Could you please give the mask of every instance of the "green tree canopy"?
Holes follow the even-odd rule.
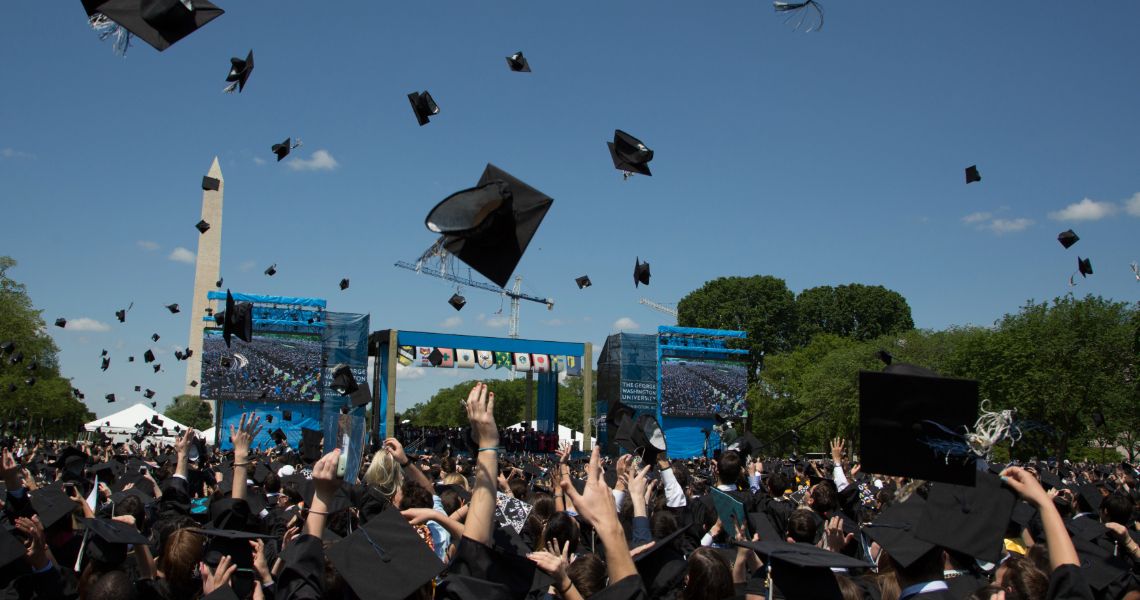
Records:
[[[163,414],[168,417],[191,428],[201,431],[208,429],[213,426],[214,422],[210,404],[198,396],[184,394],[174,398],[170,404],[165,407]]]
[[[476,381],[471,380],[437,391],[428,402],[417,404],[401,413],[400,418],[410,420],[415,426],[434,426],[461,427],[467,424],[466,413],[461,401],[465,400]],[[486,379],[489,390],[495,394],[495,418],[498,425],[503,427],[523,421],[525,412],[525,378],[510,380]],[[569,377],[558,389],[559,412],[558,420],[560,424],[579,431],[582,427],[582,377]],[[537,380],[534,394],[537,399]]]
[[[816,335],[823,333],[833,334],[857,340],[867,340],[890,334],[905,332],[914,328],[910,307],[902,295],[885,287],[856,284],[833,286],[821,286],[804,290],[795,298],[799,325],[798,342],[806,344]]]

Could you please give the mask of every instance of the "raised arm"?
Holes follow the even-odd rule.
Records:
[[[489,392],[485,384],[480,382],[472,389],[466,402],[466,409],[472,430],[472,436],[477,445],[476,451],[475,484],[465,525],[464,537],[488,546],[492,545],[492,539],[496,501],[495,487],[499,438],[493,415],[494,401],[494,394]]]
[[[618,520],[614,496],[604,481],[600,458],[600,448],[595,445],[590,461],[584,493],[580,495],[569,481],[562,481],[562,491],[570,497],[579,514],[595,529],[604,546],[607,559],[607,570],[611,584],[637,574],[622,527]]]
[[[1064,565],[1081,565],[1073,544],[1060,514],[1036,478],[1025,470],[1018,467],[1009,467],[1002,472],[1002,479],[1025,500],[1036,507],[1041,517],[1047,545],[1051,568],[1056,569]]]
[[[250,464],[250,446],[251,442],[261,430],[259,417],[252,413],[247,414],[243,413],[239,425],[235,431],[233,424],[230,425],[230,439],[234,449],[233,477],[232,498],[237,499],[245,499],[247,490],[246,483]]]
[[[405,478],[434,495],[435,494],[434,487],[417,465],[413,464],[407,455],[401,443],[394,437],[385,439],[383,445],[384,449],[388,451],[399,465],[403,471]]]

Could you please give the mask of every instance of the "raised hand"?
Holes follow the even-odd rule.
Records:
[[[260,433],[262,429],[260,425],[261,418],[254,413],[243,413],[239,424],[237,428],[231,423],[230,428],[230,439],[234,449],[235,463],[248,457],[251,441]]]
[[[499,436],[494,417],[494,394],[489,391],[485,383],[479,382],[471,390],[465,404],[466,411],[472,430],[472,435],[479,448],[486,448],[497,447],[499,443]]]
[[[194,430],[191,428],[187,428],[175,441],[175,447],[176,453],[180,456],[185,456],[187,455],[194,436]]]
[[[593,450],[587,473],[587,478],[583,493],[580,495],[568,479],[561,482],[563,493],[569,496],[579,514],[596,529],[601,529],[607,527],[620,527],[617,518],[616,507],[613,495],[603,479],[600,457],[600,448],[596,445]]]
[[[203,596],[210,594],[222,587],[230,585],[230,580],[237,569],[236,563],[234,563],[229,555],[225,555],[220,560],[216,568],[211,570],[204,562],[200,564],[200,573],[202,582]]]
[[[639,500],[643,505],[648,497],[648,482],[647,475],[652,465],[646,465],[639,470],[633,473],[633,475],[628,481],[628,487],[631,498],[635,501]]]
[[[254,539],[249,541],[253,555],[253,566],[256,573],[262,584],[267,585],[273,581],[267,561],[265,553],[265,545],[262,539]]]
[[[15,522],[16,528],[23,533],[27,540],[25,552],[25,560],[35,569],[44,569],[50,561],[50,555],[43,526],[37,515],[30,518],[17,518]]]
[[[844,440],[838,436],[831,441],[831,454],[833,462],[837,465],[842,465],[844,449]]]
[[[850,533],[845,533],[843,529],[843,520],[837,516],[828,520],[825,526],[825,532],[824,541],[826,549],[836,552],[841,552],[854,538],[854,534]]]
[[[560,442],[557,452],[558,460],[559,464],[568,464],[569,457],[571,453],[571,445],[569,441]]]
[[[391,438],[387,438],[383,443],[383,448],[402,466],[406,466],[409,461],[401,442],[393,437]]]
[[[569,562],[569,542],[559,545],[558,540],[554,539],[541,551],[531,553],[526,556],[532,561],[544,572],[554,578],[559,590],[567,589],[571,583],[567,573]]]
[[[4,449],[0,462],[0,476],[5,482],[7,490],[15,490],[22,487],[20,465],[15,456],[9,449]]]

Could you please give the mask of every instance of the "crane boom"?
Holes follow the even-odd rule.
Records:
[[[641,298],[638,303],[645,305],[650,308],[657,311],[672,316],[675,320],[678,316],[678,312],[676,308],[672,308],[646,298]]]
[[[394,266],[421,273],[463,285],[497,293],[505,295],[513,299],[526,300],[546,305],[548,309],[553,309],[554,300],[529,295],[521,292],[517,286],[513,289],[500,288],[491,284],[450,273],[422,264],[418,265],[404,261],[397,261]]]

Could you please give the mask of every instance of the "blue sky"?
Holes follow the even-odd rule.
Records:
[[[331,310],[370,313],[374,327],[505,336],[498,295],[471,290],[462,313],[448,307],[449,285],[393,267],[395,260],[416,258],[434,239],[422,224],[426,212],[445,195],[472,185],[490,161],[554,197],[555,203],[518,270],[528,291],[556,299],[555,310],[523,305],[523,337],[601,343],[623,318],[630,331],[648,332],[669,319],[636,303],[642,296],[671,303],[715,276],[769,274],[785,279],[793,291],[824,284],[883,284],[907,297],[919,328],[990,323],[1025,302],[1066,294],[1078,255],[1091,257],[1096,273],[1071,291],[1134,301],[1140,289],[1128,266],[1140,257],[1135,232],[1140,222],[1140,42],[1135,35],[1140,3],[1117,2],[1084,9],[1067,2],[825,2],[826,27],[812,35],[792,31],[766,2],[326,2],[228,0],[226,14],[161,54],[139,42],[121,59],[88,28],[80,2],[14,3],[0,53],[7,84],[0,89],[0,198],[4,213],[0,252],[20,261],[12,276],[24,283],[47,320],[90,318],[89,331],[51,329],[63,366],[98,414],[107,414],[106,392],[135,400],[131,385],[151,387],[165,400],[181,391],[182,375],[170,352],[185,343],[188,314],[169,315],[163,304],[191,305],[194,264],[173,260],[196,250],[201,178],[217,154],[226,180],[221,273],[234,291],[326,297]],[[620,178],[604,146],[617,127],[639,137],[656,151],[652,177]],[[257,66],[243,95],[222,94],[230,59],[253,49]],[[400,409],[455,381],[452,372],[402,382]],[[427,88],[443,111],[426,127],[417,127],[405,95]],[[157,375],[123,358],[155,346],[168,372]],[[289,136],[305,140],[294,161],[275,162],[269,146]],[[630,272],[636,256],[651,261],[654,277],[649,289],[633,289]],[[510,73],[503,57],[523,49],[535,72]],[[1083,239],[1066,252],[1054,237],[1071,226]],[[102,347],[120,358],[106,374],[97,369]],[[977,163],[984,181],[965,186],[962,168]],[[126,325],[114,321],[114,310],[135,303]],[[588,273],[595,286],[579,292],[572,279]],[[352,278],[349,291],[336,289],[341,276]],[[271,279],[261,273],[273,262],[280,272]]]

